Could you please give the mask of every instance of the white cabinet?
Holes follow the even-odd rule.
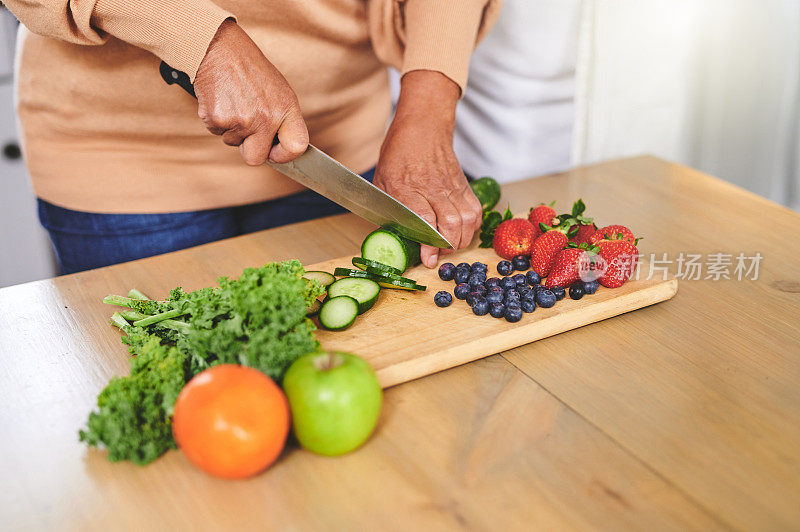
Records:
[[[38,222],[35,199],[24,163],[21,158],[11,158],[0,152],[0,287],[51,277],[57,273],[49,238]],[[13,87],[12,76],[16,23],[10,13],[4,8],[0,8],[0,147],[15,146],[19,141],[16,129],[16,120],[13,103]]]

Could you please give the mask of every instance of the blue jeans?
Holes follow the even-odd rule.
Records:
[[[61,273],[68,274],[165,253],[248,233],[344,212],[343,208],[313,191],[308,190],[291,196],[249,205],[191,212],[144,214],[110,214],[75,211],[56,206],[43,200],[38,199],[38,212],[41,223],[48,232],[53,243]],[[374,168],[362,176],[372,182],[374,173]]]

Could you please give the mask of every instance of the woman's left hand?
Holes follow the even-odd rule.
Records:
[[[459,87],[443,74],[431,71],[411,71],[403,77],[396,113],[383,144],[374,179],[375,184],[404,204],[434,226],[457,249],[468,246],[482,221],[481,204],[472,191],[454,153],[452,144],[456,102],[459,96]],[[423,245],[421,251],[422,262],[431,269],[437,265],[439,253],[437,248]]]

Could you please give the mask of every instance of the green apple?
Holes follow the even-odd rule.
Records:
[[[293,430],[299,442],[304,448],[319,454],[331,456],[345,454],[357,448],[366,441],[375,428],[379,416],[382,399],[382,391],[374,371],[370,364],[358,356],[341,352],[316,352],[302,357],[294,362],[284,376],[283,387],[288,399],[292,415]]]

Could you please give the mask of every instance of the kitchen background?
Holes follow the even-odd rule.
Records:
[[[576,165],[643,153],[649,153],[696,168],[729,181],[796,210],[800,210],[800,0],[582,0],[576,66],[576,99],[571,162]],[[0,287],[57,275],[47,235],[38,224],[34,198],[20,154],[13,99],[13,68],[16,26],[14,16],[0,5],[0,225]]]

